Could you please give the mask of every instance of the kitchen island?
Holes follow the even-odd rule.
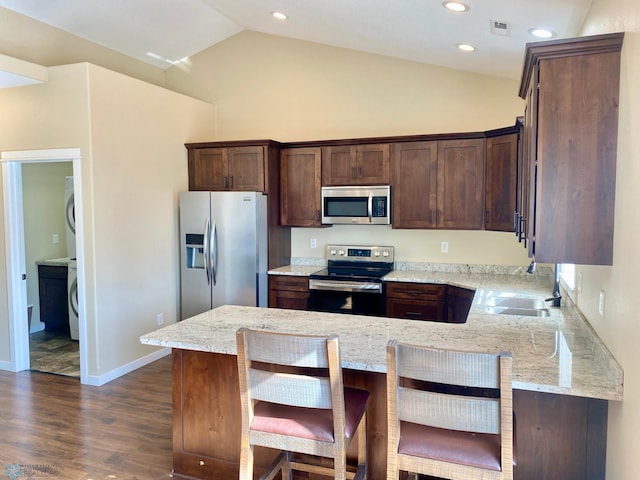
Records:
[[[442,348],[488,351],[511,351],[513,356],[514,409],[517,419],[517,456],[516,479],[605,479],[607,405],[609,400],[622,401],[622,369],[573,306],[551,309],[549,317],[539,318],[485,313],[486,300],[493,294],[522,294],[545,296],[547,288],[528,279],[509,278],[509,287],[495,276],[474,276],[476,284],[470,285],[467,280],[460,280],[460,285],[477,288],[468,320],[463,324],[448,324],[407,320],[249,307],[223,306],[143,336],[141,343],[173,348],[174,478],[237,478],[240,435],[240,414],[236,359],[235,331],[240,327],[309,334],[337,334],[340,339],[345,384],[367,389],[372,393],[368,407],[368,445],[369,479],[384,480],[386,473],[386,434],[385,345],[390,339]],[[274,452],[262,449],[256,452],[257,470],[271,461]]]

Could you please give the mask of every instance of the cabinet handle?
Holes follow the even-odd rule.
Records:
[[[229,176],[229,188],[233,188],[233,176],[231,176],[233,175]]]
[[[435,224],[435,213],[434,209],[430,209],[431,223],[431,224]]]
[[[513,219],[514,232],[517,238],[518,236],[519,238],[519,223],[520,223],[519,219],[519,215],[517,211],[514,211],[514,221]]]
[[[224,179],[224,188],[227,189],[229,187],[228,182],[228,176],[225,176]]]
[[[406,294],[411,295],[421,295],[425,292],[419,291],[407,291]]]
[[[405,315],[409,317],[420,317],[422,316],[421,312],[414,312],[409,311],[405,312]]]
[[[357,168],[356,166],[351,167],[352,174],[351,172],[352,179],[356,179],[358,175]]]

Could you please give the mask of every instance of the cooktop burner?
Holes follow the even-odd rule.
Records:
[[[327,245],[327,251],[328,267],[311,275],[311,279],[320,279],[368,281],[377,281],[393,270],[394,260],[394,247],[359,246]]]

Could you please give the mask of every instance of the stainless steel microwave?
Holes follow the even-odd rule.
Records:
[[[343,186],[339,187],[322,187],[322,224],[381,224],[385,225],[391,223],[391,203],[390,186]]]

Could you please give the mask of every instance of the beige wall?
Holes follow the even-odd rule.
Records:
[[[33,305],[31,331],[38,331],[44,329],[44,324],[40,323],[38,271],[35,261],[67,257],[64,191],[65,193],[65,177],[73,174],[72,162],[56,163],[29,163],[22,166],[25,255],[27,279],[27,303]],[[53,244],[53,234],[58,234],[59,243]]]
[[[293,141],[473,131],[481,131],[513,125],[516,117],[523,114],[523,104],[517,93],[519,83],[513,80],[476,74],[252,32],[243,32],[191,58],[189,66],[173,67],[167,71],[167,84],[172,88],[215,103],[218,110],[218,131],[215,139],[270,138],[281,141]],[[323,229],[292,229],[292,256],[324,257],[323,245],[330,243],[378,243],[396,245],[398,260],[453,263],[506,264],[524,265],[528,263],[525,250],[509,234],[490,232],[431,231],[393,230],[389,227],[347,227]],[[440,241],[449,241],[449,254],[440,254]],[[317,239],[318,248],[309,249],[311,237]]]
[[[173,323],[179,318],[178,193],[188,189],[186,142],[204,141],[212,137],[214,125],[214,107],[207,103],[124,76],[96,66],[89,66],[89,80],[91,88],[92,168],[89,174],[94,207],[94,238],[96,318],[94,335],[100,349],[95,355],[98,375],[111,371],[153,350],[140,344],[137,337],[157,328],[157,313],[163,313],[165,324]]]
[[[153,350],[138,343],[138,335],[157,328],[156,313],[164,313],[165,324],[175,322],[178,316],[177,302],[179,288],[178,259],[177,193],[187,187],[185,142],[200,141],[210,138],[214,131],[215,111],[213,105],[89,64],[79,64],[49,68],[49,82],[41,85],[0,90],[0,151],[80,147],[81,154],[84,251],[86,329],[89,383],[102,383]],[[0,293],[0,363],[9,361],[7,296]],[[6,258],[0,256],[0,292],[6,292]],[[0,241],[4,249],[4,235],[0,233]]]
[[[638,478],[637,455],[637,432],[640,428],[640,413],[637,407],[640,403],[640,378],[636,372],[640,362],[640,315],[638,311],[638,300],[637,281],[640,262],[638,239],[640,232],[640,214],[637,207],[640,181],[640,138],[638,134],[640,126],[640,4],[636,0],[595,0],[584,25],[582,34],[587,35],[626,31],[623,45],[620,95],[615,223],[614,230],[614,259],[612,267],[578,267],[577,271],[583,278],[582,291],[577,294],[579,307],[625,371],[624,402],[611,402],[609,406],[609,419],[607,465],[607,478],[614,480],[634,480]],[[605,292],[605,307],[604,316],[600,316],[598,310],[598,297],[601,290]]]

